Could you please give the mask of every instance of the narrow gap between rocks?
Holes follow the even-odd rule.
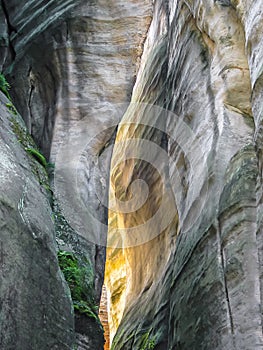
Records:
[[[104,337],[105,339],[104,350],[110,350],[110,333],[108,319],[108,310],[107,291],[105,285],[103,285],[101,298],[100,302],[99,313],[99,317],[101,322],[104,329]]]

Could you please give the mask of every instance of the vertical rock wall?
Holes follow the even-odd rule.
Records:
[[[83,304],[76,303],[59,269],[56,248],[73,263],[80,262],[78,274],[85,268],[85,283],[96,305],[99,301],[104,274],[106,226],[109,222],[106,277],[112,349],[140,350],[207,349],[261,349],[263,345],[262,326],[262,97],[262,39],[263,17],[260,1],[240,0],[195,0],[181,1],[155,0],[152,21],[152,1],[95,0],[89,1],[30,1],[2,0],[0,10],[0,64],[12,86],[11,95],[37,145],[30,142],[22,123],[9,101],[1,96],[1,232],[0,261],[3,273],[0,288],[1,313],[0,344],[5,349],[82,349],[101,349],[103,345],[102,330],[96,320],[96,313],[89,309],[83,315]],[[51,194],[45,172],[33,157],[29,157],[25,151],[27,146],[38,147],[55,165],[55,185],[59,183],[59,209],[47,201]],[[128,107],[122,105],[116,114],[116,104],[131,101]],[[90,214],[81,216],[79,208]],[[75,307],[75,326],[73,319],[73,303]]]
[[[55,163],[55,179],[50,179],[53,184],[60,184],[58,190],[55,185],[55,200],[50,217],[55,218],[57,242],[53,241],[52,247],[54,255],[59,248],[60,262],[69,282],[70,278],[67,273],[68,265],[80,275],[85,267],[84,283],[74,278],[74,284],[70,283],[75,315],[76,346],[80,349],[101,349],[103,345],[103,332],[94,314],[99,311],[85,309],[87,300],[75,300],[77,294],[79,298],[87,299],[87,290],[92,287],[88,302],[94,302],[94,309],[99,303],[104,274],[107,213],[105,208],[107,204],[107,188],[110,153],[107,148],[113,143],[120,115],[112,113],[117,103],[129,102],[145,40],[152,16],[152,4],[151,0],[139,1],[78,0],[56,1],[8,1],[2,0],[0,6],[0,34],[0,65],[12,88],[10,92],[13,102],[25,121],[29,134],[34,138],[36,145],[51,163]],[[77,190],[85,209],[103,225],[98,225],[92,221],[84,224],[80,229],[74,225],[74,218],[78,223],[78,209],[70,196],[61,199],[60,195],[68,184],[59,179],[61,168],[63,174],[76,176],[78,184]],[[62,299],[64,291],[57,287],[54,298],[46,307],[50,313],[52,308],[65,308],[61,313],[62,321],[54,317],[55,328],[67,319],[69,324],[63,324],[66,346],[71,347],[75,342],[70,304],[67,309]],[[26,332],[32,321],[41,313],[41,306],[32,308],[20,298],[18,304],[27,314],[27,320],[18,319],[16,324],[21,333]],[[32,344],[32,349],[52,349],[49,333],[43,333],[43,343]],[[40,250],[39,257],[32,253],[28,258],[25,269],[38,263],[42,269]],[[29,343],[22,343],[19,337],[10,345],[10,349],[30,348]],[[30,279],[25,286],[31,286],[36,299],[40,292],[38,279],[36,288]],[[14,319],[9,325],[1,329],[1,335],[9,338]],[[82,140],[78,145],[78,152],[73,154],[75,140]],[[81,283],[85,294],[79,295],[77,282]],[[36,215],[42,216],[40,204],[36,207]],[[3,304],[7,303],[7,299],[14,303],[12,296],[3,298]],[[87,140],[92,138],[92,146],[87,150]],[[63,145],[69,146],[69,152],[63,152]],[[61,336],[59,332],[53,335],[54,341]],[[62,283],[63,279],[60,274],[56,283]],[[30,190],[27,197],[36,196]],[[43,269],[49,263],[44,258]],[[5,282],[11,286],[12,281],[7,278]],[[30,330],[28,340],[34,337]],[[101,203],[101,198],[105,198],[106,203]],[[53,322],[49,319],[51,330]],[[38,333],[33,326],[32,332]],[[23,252],[23,245],[18,248]]]
[[[262,42],[263,14],[258,1],[155,1],[155,10],[131,104],[119,126],[112,158],[110,190],[110,200],[115,202],[115,209],[109,215],[109,238],[112,245],[109,249],[106,276],[107,288],[110,292],[110,324],[113,349],[261,349],[263,344],[262,327],[262,292],[261,263],[262,258],[261,231],[261,148]],[[148,222],[156,216],[163,200],[166,205],[162,217],[168,218],[165,226],[151,226]],[[144,147],[152,154],[151,161],[145,162]],[[148,191],[144,192],[144,186],[139,179],[147,183]],[[125,201],[129,204],[124,208],[118,200]],[[160,107],[146,106],[142,103],[155,104]],[[166,193],[170,194],[170,202],[166,202]],[[152,151],[157,144],[160,153]],[[156,163],[157,153],[162,160]],[[161,175],[154,177],[154,169]],[[161,150],[167,153],[161,158]],[[130,152],[131,144],[136,146]]]
[[[24,349],[72,349],[75,342],[73,309],[68,286],[60,270],[57,257],[55,238],[55,229],[51,214],[52,210],[49,201],[49,189],[47,175],[43,166],[33,157],[26,152],[26,147],[36,147],[31,137],[27,132],[22,119],[15,111],[14,107],[10,108],[10,101],[0,92],[0,179],[0,226],[1,230],[0,244],[0,347],[5,350]]]

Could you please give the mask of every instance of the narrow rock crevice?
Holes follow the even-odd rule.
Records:
[[[107,291],[105,285],[103,285],[102,289],[102,293],[100,302],[99,313],[99,317],[104,330],[104,340],[105,338],[104,350],[109,350],[110,348],[110,333],[108,319],[108,308]]]
[[[52,110],[49,105],[47,106],[46,107],[46,112],[41,137],[41,145],[44,144],[47,151],[47,156],[49,159],[53,135],[55,122],[55,117],[54,112],[56,107],[57,95],[57,89],[58,83],[56,75],[51,67],[47,64],[46,63],[45,67],[51,78],[51,85],[53,90],[53,94],[51,96],[51,100],[50,102],[52,106]]]
[[[66,42],[69,42],[70,40],[70,26],[68,21],[66,21],[65,25],[66,23]]]
[[[34,120],[32,108],[32,102],[33,94],[35,90],[34,80],[32,74],[32,68],[30,68],[29,71],[28,75],[29,79],[30,88],[29,89],[29,95],[27,104],[29,113],[28,116],[28,125],[27,125],[29,133],[31,134],[32,132],[32,121]]]
[[[230,325],[230,328],[232,336],[233,344],[233,348],[236,349],[235,338],[235,330],[233,317],[231,305],[228,288],[228,284],[225,272],[226,265],[223,248],[222,241],[222,235],[220,219],[218,219],[217,224],[217,238],[219,249],[220,259],[222,271],[223,285],[224,285],[225,295],[227,306],[228,313]]]
[[[106,342],[104,349],[125,350],[209,349],[218,350],[256,349],[263,346],[262,323],[262,308],[263,288],[261,263],[263,258],[262,229],[262,85],[262,13],[259,0],[192,0],[174,1],[170,0],[66,1],[59,0],[47,1],[1,0],[2,35],[0,41],[7,82],[11,85],[12,104],[2,94],[0,119],[1,159],[0,223],[3,239],[0,243],[0,264],[4,272],[0,277],[0,296],[3,300],[0,324],[0,343],[3,348],[36,348],[40,350],[61,345],[62,349],[103,350],[103,323]],[[36,171],[30,168],[35,159],[25,152],[30,136],[23,133],[24,125],[17,111],[22,114],[36,143],[32,145],[55,163],[54,181],[44,183],[34,174],[47,171],[40,163]],[[56,192],[63,197],[56,210],[57,203]],[[125,105],[124,110],[116,109],[117,105]],[[117,201],[116,211],[111,205]],[[252,149],[256,141],[258,150]]]

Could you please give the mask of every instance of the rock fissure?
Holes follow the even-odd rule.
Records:
[[[217,224],[218,238],[217,236],[220,254],[220,260],[222,272],[222,276],[224,288],[225,290],[226,300],[228,312],[230,326],[230,330],[232,335],[233,341],[233,348],[236,349],[235,338],[235,332],[233,318],[231,307],[230,299],[229,296],[227,280],[225,275],[226,267],[224,253],[222,245],[222,237],[220,220],[218,220]]]
[[[33,116],[32,107],[32,101],[33,95],[35,88],[33,78],[31,77],[32,73],[32,68],[30,68],[28,75],[30,83],[30,87],[28,101],[28,107],[29,113],[28,118],[28,129],[30,134],[32,131],[32,121],[34,120]]]

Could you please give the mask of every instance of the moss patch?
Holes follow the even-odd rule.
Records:
[[[47,162],[45,158],[38,150],[34,148],[26,147],[25,149],[27,152],[28,153],[32,155],[38,162],[46,168],[47,166]]]
[[[141,350],[151,350],[155,348],[155,339],[151,337],[150,336],[150,331],[146,333],[141,336],[141,340],[142,342],[141,346]]]
[[[6,106],[12,114],[16,116],[18,114],[16,109],[12,102],[8,102],[10,103],[6,103]]]
[[[140,335],[135,333],[137,332],[136,331],[132,332],[129,336],[125,336],[125,332],[126,331],[122,330],[116,333],[110,350],[119,349],[125,346],[126,347],[130,347],[131,345],[132,344],[128,342],[132,339],[136,339],[136,345],[138,345],[140,350],[152,350],[155,348],[156,344],[156,338],[150,336],[151,330],[147,332]]]
[[[5,76],[2,74],[0,74],[0,90],[6,95],[9,100],[11,100],[10,96],[8,92],[9,88],[10,90],[10,85],[6,80]]]
[[[25,128],[19,123],[16,117],[12,117],[14,118],[11,118],[13,132],[15,133],[18,139],[18,140],[22,145],[28,154],[29,154],[36,160],[45,168],[47,168],[48,163],[45,158],[43,154],[38,150],[33,139],[29,134]]]
[[[28,154],[29,154],[36,160],[45,168],[47,169],[50,167],[54,168],[54,164],[48,163],[44,155],[38,150],[36,145],[32,137],[28,132],[26,128],[19,119],[19,117],[17,113],[15,108],[12,103],[9,103],[5,105],[10,110],[11,108],[11,113],[14,115],[10,120],[12,124],[12,129],[13,131],[16,135],[18,140],[22,145]]]
[[[28,133],[26,128],[19,119],[18,116],[12,116],[12,118],[10,120],[12,125],[12,129],[13,131],[16,135],[17,136],[18,142],[20,142],[24,148],[30,147],[34,147],[35,145],[35,143],[33,139],[29,133]]]
[[[93,296],[93,271],[90,263],[86,258],[86,263],[84,267],[77,257],[71,252],[59,250],[58,254],[58,258],[60,267],[70,288],[72,300],[73,302],[74,310],[78,312],[96,320],[100,324],[97,313],[98,309],[95,303]],[[86,265],[90,265],[89,269]]]
[[[37,178],[40,185],[47,191],[50,198],[52,193],[50,186],[47,172],[48,168],[48,164],[45,158],[37,149],[37,147],[33,139],[27,130],[24,124],[19,115],[15,115],[12,112],[13,116],[10,119],[12,129],[18,141],[23,147],[30,156],[30,165],[34,174]]]

